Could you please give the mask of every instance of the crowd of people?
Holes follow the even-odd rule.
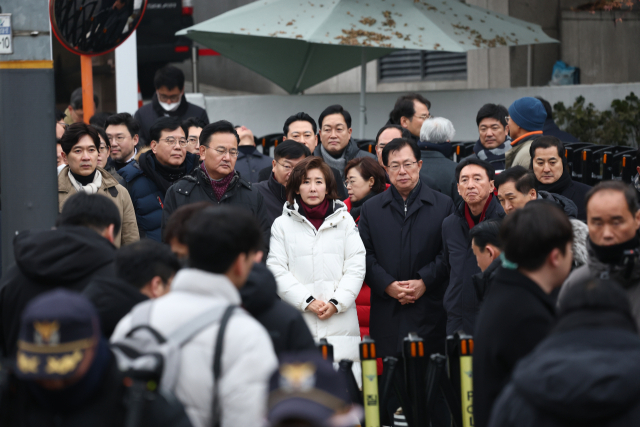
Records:
[[[518,98],[508,107],[486,103],[477,113],[478,140],[471,155],[457,163],[451,160],[455,128],[449,119],[431,116],[432,104],[420,94],[401,95],[375,137],[375,154],[360,150],[352,135],[350,114],[341,105],[329,105],[316,120],[304,112],[283,113],[283,141],[275,147],[273,159],[258,148],[252,131],[244,124],[210,120],[204,110],[185,101],[183,73],[169,65],[156,73],[154,99],[135,113],[98,114],[84,125],[81,96],[74,92],[68,109],[57,123],[59,216],[55,229],[21,231],[14,240],[15,263],[0,282],[0,352],[5,359],[0,376],[0,424],[8,426],[90,425],[245,426],[355,426],[362,414],[347,392],[346,378],[318,353],[316,343],[325,339],[333,348],[334,361],[349,360],[359,387],[362,381],[358,345],[365,334],[376,340],[376,358],[396,357],[403,373],[402,343],[410,332],[423,339],[425,354],[445,353],[446,337],[460,331],[473,336],[473,410],[476,426],[564,425],[597,420],[598,425],[632,425],[640,418],[635,372],[640,348],[640,213],[636,189],[619,181],[603,182],[592,188],[572,180],[562,143],[576,139],[555,127],[549,103],[541,98]],[[393,394],[382,410],[391,420],[402,404]],[[433,427],[450,425],[447,415],[430,417]],[[444,395],[439,397],[436,411],[447,412]]]

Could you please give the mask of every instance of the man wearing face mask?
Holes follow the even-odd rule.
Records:
[[[154,84],[156,91],[153,96],[152,103],[143,106],[135,113],[134,117],[140,125],[140,140],[143,145],[149,145],[151,141],[149,131],[154,122],[160,117],[167,116],[176,118],[182,121],[188,118],[193,117],[202,120],[207,124],[209,123],[208,115],[204,109],[188,102],[184,95],[184,75],[182,71],[172,65],[167,65],[156,72],[154,79]]]
[[[640,211],[634,188],[619,181],[604,181],[591,189],[586,195],[585,200],[589,235],[587,244],[589,255],[587,263],[572,272],[563,285],[558,298],[558,303],[561,307],[566,295],[570,294],[569,289],[591,278],[600,279],[613,279],[624,288],[631,302],[632,310],[637,325],[640,326],[640,239],[638,232],[640,225]]]

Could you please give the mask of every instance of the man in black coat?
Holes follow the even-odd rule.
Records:
[[[200,135],[200,155],[204,160],[191,174],[184,177],[171,186],[166,193],[162,219],[163,228],[174,211],[180,207],[188,204],[205,201],[218,205],[223,204],[235,205],[251,211],[262,227],[265,258],[268,252],[268,247],[270,239],[270,227],[264,203],[264,199],[260,192],[255,188],[234,169],[238,153],[239,136],[230,122],[222,120],[205,126]]]
[[[150,144],[150,128],[157,119],[164,116],[175,117],[181,121],[193,117],[201,120],[208,124],[209,120],[206,110],[187,101],[184,95],[184,75],[182,71],[172,65],[167,65],[157,71],[154,77],[154,86],[156,90],[152,98],[152,102],[138,109],[134,116],[140,125],[140,142],[142,146]]]
[[[269,333],[276,355],[287,353],[317,350],[316,344],[307,325],[299,312],[293,307],[279,299],[277,295],[277,286],[275,278],[264,264],[255,263],[245,285],[240,290],[242,305]]]
[[[168,246],[150,239],[144,239],[123,247],[117,252],[115,262],[116,278],[97,277],[84,289],[83,293],[95,307],[100,319],[100,326],[103,334],[106,338],[110,338],[119,321],[137,304],[148,299],[157,298],[169,292],[172,280],[176,273],[180,268],[180,263]]]
[[[113,244],[114,238],[121,226],[120,214],[114,203],[107,198],[96,194],[79,193],[69,198],[65,204],[58,220],[58,228],[51,230],[30,230],[19,233],[14,240],[14,251],[16,263],[5,272],[0,283],[0,351],[6,357],[15,357],[21,314],[28,302],[40,294],[59,287],[81,292],[94,277],[114,277],[114,259],[116,250]]]
[[[544,191],[561,195],[571,200],[577,206],[578,212],[577,218],[583,221],[587,220],[585,201],[585,195],[591,188],[591,186],[572,180],[570,171],[565,156],[561,154],[565,152],[562,141],[553,136],[540,136],[530,145],[531,164],[531,168],[535,174],[538,191]]]
[[[411,332],[417,332],[425,341],[425,355],[444,351],[446,317],[442,304],[442,300],[447,282],[447,268],[442,262],[442,221],[453,212],[454,206],[450,198],[431,189],[420,181],[420,152],[415,142],[399,138],[388,143],[381,153],[392,184],[389,189],[366,202],[362,207],[359,224],[359,231],[365,247],[367,268],[365,281],[371,288],[371,303],[370,332],[377,345],[378,357],[392,356],[400,357],[403,339]]]
[[[521,361],[513,373],[512,378],[496,402],[489,426],[497,427],[527,427],[542,426],[595,425],[609,427],[640,426],[640,382],[636,380],[640,375],[640,342],[628,299],[621,285],[612,281],[588,280],[573,287],[567,295],[567,304],[560,303],[558,310],[559,320],[549,336],[539,344],[533,352]]]
[[[447,313],[447,334],[451,335],[461,330],[468,334],[473,335],[478,306],[478,300],[473,283],[473,276],[480,272],[472,247],[468,232],[476,225],[486,220],[503,218],[505,214],[497,199],[493,194],[494,188],[494,167],[489,163],[476,158],[466,158],[456,168],[456,180],[458,184],[458,190],[463,200],[449,217],[442,223],[442,238],[444,246],[444,259],[447,267],[450,271],[449,282],[444,299],[444,306]]]
[[[570,221],[560,208],[545,202],[533,201],[505,218],[500,234],[504,258],[502,267],[498,269],[490,290],[484,300],[478,319],[474,336],[475,340],[473,359],[474,407],[475,426],[483,427],[487,425],[494,401],[508,381],[518,361],[524,357],[549,333],[555,319],[555,302],[550,295],[554,289],[559,288],[571,270],[572,262],[572,227]]]
[[[270,228],[276,218],[282,215],[284,205],[286,201],[286,194],[285,187],[289,177],[294,167],[302,160],[310,155],[308,148],[304,145],[298,142],[291,140],[286,140],[277,146],[274,152],[274,160],[272,161],[271,172],[269,178],[254,185],[263,196],[268,220],[268,225]]]

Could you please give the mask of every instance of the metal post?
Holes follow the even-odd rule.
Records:
[[[360,121],[359,138],[364,139],[365,128],[366,120],[366,107],[365,103],[366,85],[366,59],[365,48],[362,49],[361,66],[361,80],[360,103]]]
[[[17,232],[32,228],[50,228],[55,224],[58,202],[55,154],[54,75],[52,58],[48,8],[48,3],[41,0],[2,0],[2,13],[12,13],[13,31],[39,31],[37,36],[18,36],[13,38],[13,53],[0,56],[0,154],[2,214],[2,264],[4,273],[14,261],[13,240]],[[29,167],[25,167],[24,160],[27,152]]]
[[[80,57],[81,69],[82,92],[84,121],[87,125],[90,119],[94,114],[95,110],[93,84],[92,56],[82,55]]]
[[[532,45],[527,45],[527,87],[531,87],[532,85]]]
[[[126,41],[115,50],[116,93],[117,112],[127,112],[133,115],[138,110],[138,92],[137,49],[136,32],[135,30]]]
[[[199,93],[198,70],[198,64],[199,58],[197,45],[194,43],[191,49],[192,56],[191,54],[192,66],[192,93]]]

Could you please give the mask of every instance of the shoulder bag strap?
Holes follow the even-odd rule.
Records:
[[[230,305],[226,309],[220,321],[220,325],[215,344],[213,364],[213,375],[214,379],[213,390],[212,425],[215,427],[220,427],[221,411],[219,405],[219,398],[218,393],[219,385],[219,381],[221,374],[221,359],[223,347],[223,341],[226,328],[233,311],[238,306]]]

